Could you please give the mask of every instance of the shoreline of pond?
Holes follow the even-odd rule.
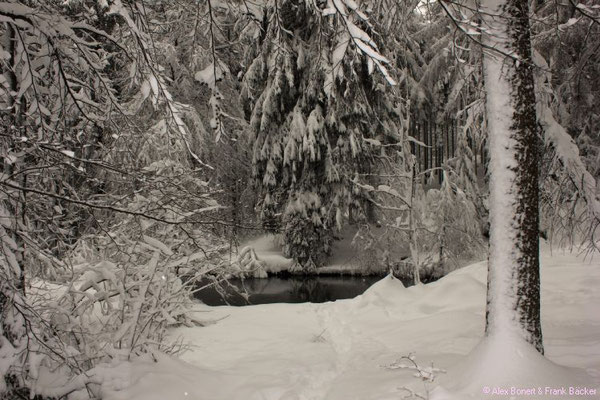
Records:
[[[305,302],[318,303],[353,298],[363,293],[372,285],[390,275],[386,274],[357,275],[339,274],[296,274],[286,271],[271,274],[266,278],[245,277],[247,278],[232,277],[218,284],[208,278],[197,282],[197,287],[205,287],[194,294],[194,298],[210,306],[221,306],[226,305],[241,306],[276,303],[300,303]],[[406,288],[414,285],[413,277],[403,277],[398,278]],[[426,284],[437,280],[423,278],[422,283]]]

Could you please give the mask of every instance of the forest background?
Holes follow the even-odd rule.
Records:
[[[481,45],[482,19],[474,3],[370,0],[358,4],[351,0],[311,1],[30,1],[0,1],[1,49],[0,100],[2,104],[0,202],[2,341],[2,389],[60,397],[83,387],[93,395],[93,386],[85,372],[107,359],[176,349],[164,339],[168,326],[194,323],[186,312],[195,279],[210,279],[217,284],[232,272],[254,274],[257,265],[238,258],[238,244],[265,232],[277,233],[286,255],[294,260],[293,273],[312,273],[327,263],[334,242],[350,232],[365,264],[401,269],[400,253],[411,258],[409,273],[417,283],[424,272],[437,277],[482,253],[488,237],[487,134],[482,56],[494,50]],[[592,247],[599,220],[596,182],[600,173],[600,2],[578,1],[530,1],[540,151],[541,229],[546,237],[561,244],[578,243],[585,237]],[[41,368],[77,378],[56,393],[36,388]],[[55,284],[53,292],[36,289],[41,280]]]

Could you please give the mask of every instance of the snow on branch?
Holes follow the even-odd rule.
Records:
[[[553,145],[557,155],[571,180],[586,203],[591,216],[598,221],[600,221],[600,200],[597,194],[596,186],[597,184],[594,178],[586,168],[580,156],[577,146],[570,135],[566,131],[555,119],[550,109],[545,104],[538,104],[538,113],[539,121],[544,130],[546,139]]]
[[[589,19],[594,23],[600,25],[600,5],[592,5],[588,6],[579,2],[577,3],[573,0],[568,0],[573,7],[575,9],[584,16]],[[577,21],[578,20],[572,17],[569,21],[573,20]]]
[[[534,62],[540,66],[540,71],[536,79],[536,88],[540,98],[538,99],[537,108],[538,120],[543,129],[545,138],[554,148],[558,158],[569,178],[586,204],[589,215],[592,219],[596,221],[596,225],[600,224],[600,199],[598,195],[597,184],[595,179],[585,166],[584,162],[581,158],[579,150],[573,139],[566,130],[555,118],[543,94],[552,92],[547,83],[551,80],[549,74],[543,72],[548,70],[548,65],[542,56],[537,51],[534,55]]]
[[[356,19],[370,26],[366,15],[360,11],[354,0],[328,0],[327,6],[323,11],[323,16],[338,15],[343,22],[345,28],[345,32],[334,50],[332,60],[334,76],[335,75],[344,56],[349,42],[354,43],[356,50],[367,57],[368,72],[371,74],[376,66],[379,71],[390,85],[396,85],[397,83],[388,72],[386,65],[390,65],[390,60],[381,54],[378,49],[376,44],[366,32],[358,27],[355,23]]]

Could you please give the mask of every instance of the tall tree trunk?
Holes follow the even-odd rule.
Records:
[[[21,236],[18,234],[20,219],[24,210],[24,201],[23,194],[18,192],[14,193],[0,193],[0,214],[3,218],[0,222],[0,364],[5,363],[8,369],[2,368],[0,372],[0,399],[17,398],[23,396],[27,396],[18,377],[18,370],[22,369],[20,355],[27,344],[25,321],[17,306],[25,296],[25,286],[23,264],[23,242]],[[10,150],[14,150],[14,136],[21,133],[20,129],[23,125],[22,113],[24,109],[24,104],[16,104],[11,96],[7,96],[10,112],[1,117],[3,125],[0,129],[4,135],[0,142],[0,156],[4,161],[0,168],[5,177],[17,175],[19,162],[9,161],[8,155]],[[9,57],[6,61],[7,69],[4,75],[7,79],[7,84],[11,91],[16,93],[20,90],[14,67],[17,55],[15,41],[16,32],[14,27],[6,22],[4,33],[2,37],[2,45]],[[15,179],[25,179],[24,174]]]
[[[482,0],[484,24],[487,29],[483,39],[487,49],[483,55],[490,156],[490,238],[486,330],[488,336],[517,335],[533,345],[539,352],[543,354],[542,333],[540,319],[539,233],[538,160],[537,131],[533,71],[527,1],[518,0]]]

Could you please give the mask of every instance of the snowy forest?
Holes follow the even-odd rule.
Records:
[[[0,399],[246,400],[543,399],[600,398],[600,29],[600,0],[0,0]]]

